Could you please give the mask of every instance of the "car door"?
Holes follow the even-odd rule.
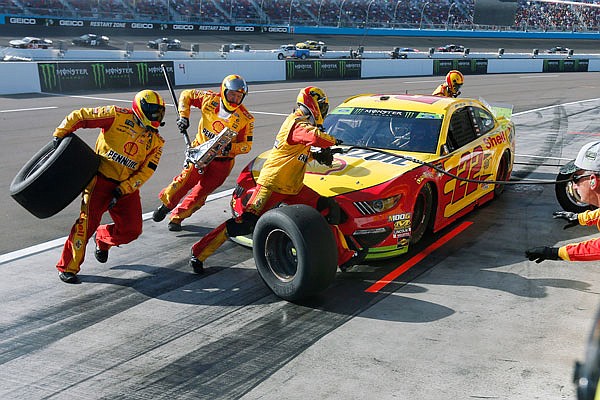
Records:
[[[481,126],[482,121],[479,111],[470,106],[465,106],[454,111],[450,117],[446,146],[450,152],[449,156],[444,160],[443,168],[451,174],[463,179],[472,180],[484,180],[490,178],[492,169],[490,151],[486,149],[485,136],[481,133],[489,131],[489,121],[484,130]],[[443,216],[448,218],[475,204],[478,199],[493,189],[493,185],[483,184],[457,179],[447,175],[442,180],[443,191],[441,208],[443,209]],[[494,120],[492,116],[492,130]]]

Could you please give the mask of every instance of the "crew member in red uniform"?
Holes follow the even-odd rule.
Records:
[[[327,134],[322,130],[323,120],[328,111],[329,105],[325,92],[321,88],[309,86],[301,90],[297,98],[297,108],[284,121],[276,137],[274,146],[264,164],[257,180],[257,187],[240,218],[227,220],[193,245],[190,265],[196,273],[203,273],[203,262],[212,254],[231,236],[243,235],[251,232],[259,216],[279,203],[284,202],[288,204],[306,204],[321,210],[329,210],[330,221],[335,218],[336,210],[339,218],[339,207],[334,200],[323,197],[303,184],[307,161],[314,159],[321,163],[331,165],[333,158],[332,153],[311,152],[311,146],[325,148],[340,143],[334,137]],[[355,252],[349,250],[346,241],[336,225],[331,225],[338,245],[338,261],[341,265],[354,256]]]
[[[464,76],[460,71],[456,70],[450,70],[447,74],[444,82],[437,87],[431,95],[437,96],[450,97],[456,98],[461,94],[460,89],[464,83]]]
[[[101,157],[98,173],[83,191],[80,215],[72,228],[56,267],[61,280],[67,283],[79,283],[77,275],[84,260],[86,247],[91,236],[96,233],[95,258],[103,264],[107,261],[110,247],[128,243],[136,239],[142,232],[142,213],[139,189],[154,173],[161,157],[164,140],[158,132],[165,114],[165,104],[162,98],[157,92],[150,90],[142,90],[135,95],[131,109],[114,106],[84,108],[71,112],[54,131],[53,140],[56,148],[62,138],[81,128],[101,128],[94,151]],[[114,223],[99,226],[102,216],[107,210]]]
[[[566,173],[574,173],[572,181],[583,202],[596,206],[600,206],[600,142],[589,142],[580,149],[577,157],[570,170],[560,171]],[[553,247],[543,246],[530,249],[526,251],[526,255],[529,260],[539,263],[545,260],[588,261],[600,260],[600,237],[576,243],[569,244],[559,247]],[[559,218],[567,221],[565,229],[578,225],[589,226],[596,226],[600,231],[600,208],[579,213],[564,211],[558,211],[553,214],[554,218]]]
[[[194,106],[201,110],[201,118],[198,128],[198,132],[191,146],[195,147],[213,138],[226,127],[237,133],[230,146],[225,147],[224,151],[205,167],[201,175],[193,164],[188,163],[179,175],[175,177],[171,183],[160,192],[158,196],[162,203],[153,213],[153,220],[160,223],[171,210],[170,221],[167,228],[172,231],[181,231],[181,222],[203,206],[209,194],[221,186],[232,170],[235,156],[249,152],[252,146],[254,123],[254,116],[241,104],[248,92],[247,82],[240,75],[229,75],[223,79],[220,93],[215,93],[211,91],[185,90],[180,94],[178,127],[182,130],[189,128],[190,107]]]

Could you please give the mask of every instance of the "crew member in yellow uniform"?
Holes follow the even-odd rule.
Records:
[[[437,87],[432,94],[435,96],[452,97],[456,98],[461,94],[460,89],[464,83],[464,76],[460,71],[456,70],[450,70],[447,74],[444,82]]]
[[[257,180],[258,184],[241,217],[237,220],[232,218],[220,225],[193,245],[190,265],[196,273],[203,273],[203,262],[220,247],[229,237],[250,233],[259,216],[277,204],[283,201],[288,204],[307,204],[319,210],[328,210],[330,216],[339,212],[339,206],[334,200],[323,197],[303,184],[307,161],[314,159],[321,163],[331,165],[333,158],[332,153],[311,152],[311,146],[323,148],[327,148],[340,142],[322,130],[323,119],[327,115],[329,104],[325,92],[317,87],[310,86],[300,90],[297,99],[297,107],[284,121],[276,137],[274,146],[263,166]],[[351,259],[356,253],[348,249],[346,241],[336,225],[331,225],[338,248],[338,260],[339,266]]]
[[[245,80],[239,75],[228,75],[222,82],[220,94],[211,91],[185,90],[180,94],[178,127],[182,130],[189,128],[190,107],[194,106],[201,110],[201,118],[198,128],[198,132],[192,144],[195,147],[213,138],[226,127],[237,133],[230,146],[226,147],[223,152],[205,167],[201,175],[192,163],[187,164],[179,175],[175,177],[171,183],[160,192],[158,196],[162,203],[153,213],[153,220],[160,223],[171,210],[170,221],[168,227],[170,231],[181,231],[181,221],[190,216],[204,205],[207,197],[222,184],[229,175],[234,165],[235,156],[249,152],[252,146],[254,123],[254,116],[241,104],[248,92],[248,86]]]
[[[86,247],[91,236],[96,232],[96,244],[95,257],[101,264],[107,261],[110,247],[128,243],[136,239],[142,233],[142,213],[139,189],[154,173],[161,157],[164,141],[158,132],[165,114],[165,104],[162,98],[157,92],[150,90],[142,90],[135,95],[131,109],[119,107],[114,105],[94,108],[84,108],[71,112],[53,132],[55,148],[59,146],[60,140],[66,136],[81,128],[101,128],[94,151],[101,157],[98,173],[83,191],[80,215],[72,228],[56,267],[61,280],[67,283],[79,283],[77,275],[84,260]],[[102,216],[107,210],[114,223],[99,226]]]

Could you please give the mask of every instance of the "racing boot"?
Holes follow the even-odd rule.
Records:
[[[58,271],[58,275],[61,280],[62,281],[66,283],[73,284],[79,283],[79,280],[76,274],[69,272]]]
[[[99,246],[97,244],[95,250],[94,255],[98,262],[102,263],[106,263],[108,259],[109,250],[101,250]]]
[[[178,232],[182,230],[182,227],[180,223],[174,221],[170,221],[168,225],[168,230],[171,231]]]
[[[192,256],[189,262],[189,264],[192,268],[195,273],[198,274],[202,274],[204,273],[203,262],[199,260],[194,256]]]
[[[159,222],[163,220],[165,217],[171,210],[163,204],[161,204],[153,213],[153,219],[155,222]]]

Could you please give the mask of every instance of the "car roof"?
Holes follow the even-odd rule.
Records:
[[[385,109],[415,111],[437,113],[445,113],[449,108],[458,103],[469,103],[463,99],[417,94],[360,94],[347,99],[338,107],[358,107],[380,109]]]

